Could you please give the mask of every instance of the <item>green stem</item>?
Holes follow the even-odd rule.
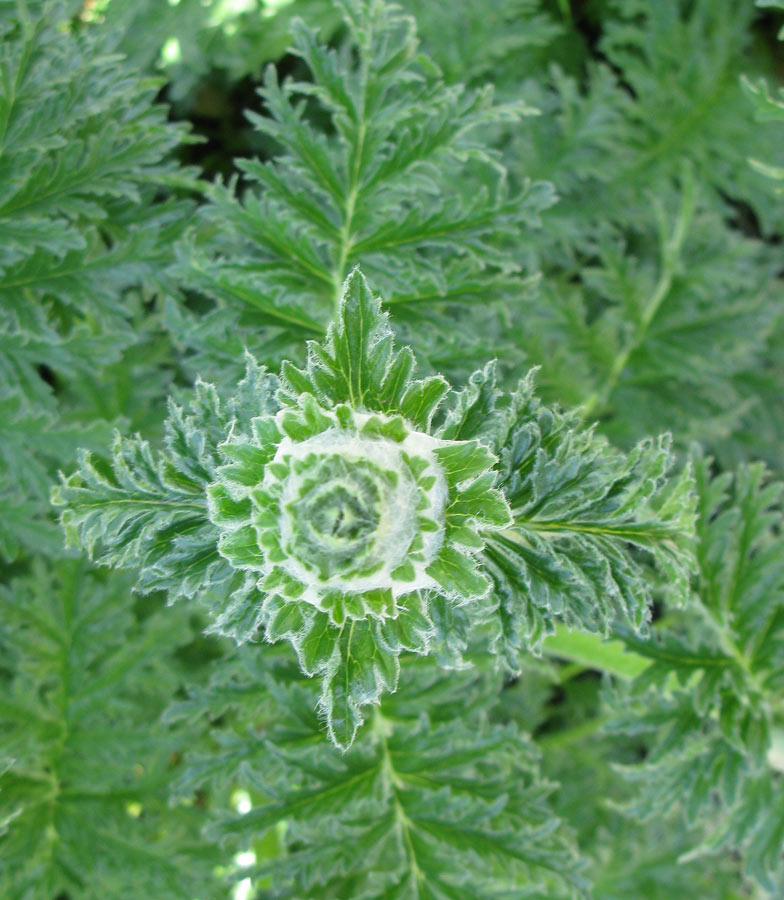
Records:
[[[26,4],[23,0],[18,0],[17,7],[23,29],[25,33],[25,40],[20,60],[11,87],[6,87],[7,93],[5,107],[0,118],[0,155],[2,155],[6,134],[11,117],[12,110],[32,56],[36,36],[31,26]]]
[[[359,192],[359,182],[362,170],[362,158],[367,130],[366,110],[367,96],[367,63],[363,53],[361,76],[362,99],[357,127],[357,136],[353,151],[349,177],[349,188],[347,194],[343,220],[340,231],[340,244],[337,256],[337,261],[332,273],[334,289],[333,305],[336,312],[341,299],[343,281],[347,275],[346,266],[353,239],[351,231]]]
[[[557,625],[554,633],[546,638],[543,645],[545,655],[578,664],[588,669],[596,669],[627,680],[635,678],[650,665],[650,660],[638,654],[627,650],[622,642],[617,640],[607,640],[598,635],[569,630],[566,626]]]
[[[694,180],[686,170],[684,175],[681,206],[674,231],[669,238],[662,238],[661,264],[659,277],[653,291],[644,306],[636,328],[629,339],[616,357],[602,385],[591,393],[582,408],[582,417],[587,418],[597,412],[605,409],[624,372],[633,353],[644,343],[651,325],[661,306],[671,290],[674,277],[678,269],[680,253],[694,209],[695,199]]]
[[[374,733],[378,738],[382,754],[381,769],[383,778],[387,786],[393,805],[396,824],[409,862],[409,867],[417,887],[417,897],[421,894],[419,887],[424,881],[424,875],[418,863],[410,832],[411,824],[398,797],[398,790],[403,787],[403,783],[393,766],[388,746],[387,739],[391,731],[391,724],[375,707],[373,717],[372,728]]]

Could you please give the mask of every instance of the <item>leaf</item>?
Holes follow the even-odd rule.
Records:
[[[334,403],[346,402],[356,409],[373,408],[378,404],[381,385],[389,360],[392,336],[386,319],[381,312],[378,300],[374,298],[367,283],[357,269],[347,279],[343,289],[342,298],[335,322],[328,330],[324,346],[312,342],[309,346],[308,370],[305,376],[317,398]],[[284,365],[284,376],[290,370]]]
[[[275,859],[260,860],[247,874],[306,895],[351,896],[358,891],[372,898],[468,897],[485,898],[526,887],[534,896],[577,897],[584,886],[577,857],[547,803],[550,786],[539,778],[534,748],[511,727],[487,724],[480,713],[487,686],[474,674],[440,676],[431,668],[407,668],[399,694],[385,698],[347,753],[312,744],[319,727],[307,688],[288,679],[283,670],[267,673],[266,690],[258,672],[236,670],[231,683],[240,710],[247,702],[264,707],[266,742],[260,742],[242,713],[232,720],[237,732],[227,743],[218,779],[231,777],[225,766],[241,767],[266,799],[243,816],[228,816],[213,823],[212,833],[236,846],[246,845],[278,821],[287,821],[287,852]],[[198,752],[190,757],[188,776],[181,788],[191,790],[211,776]],[[225,687],[217,682],[201,707],[203,712],[226,701]],[[240,685],[252,688],[254,700]],[[456,869],[455,858],[467,862]]]
[[[758,122],[741,82],[777,84],[773,57],[752,50],[760,13],[752,4],[717,4],[705,0],[687,5],[670,0],[652,6],[643,2],[609,2],[599,12],[601,54],[578,47],[579,28],[565,24],[574,39],[561,53],[554,49],[529,83],[526,99],[543,111],[530,127],[516,131],[506,157],[511,170],[555,182],[561,201],[547,215],[547,227],[536,235],[543,278],[541,295],[531,296],[519,318],[518,340],[530,363],[540,365],[539,388],[543,399],[570,407],[587,403],[589,419],[598,417],[600,430],[625,450],[647,435],[668,430],[682,453],[698,439],[727,467],[760,458],[778,467],[781,383],[779,373],[777,259],[766,244],[767,236],[781,231],[781,203],[772,202],[772,184],[752,170],[749,159],[781,167],[781,125],[773,120]],[[727,203],[752,215],[757,227],[749,229],[727,210]],[[519,82],[509,79],[506,89],[515,97]]]
[[[0,555],[9,560],[16,558],[23,547],[30,551],[58,553],[59,541],[52,541],[52,526],[44,517],[52,467],[75,458],[78,446],[89,443],[96,448],[108,440],[111,430],[105,422],[96,421],[89,425],[78,425],[58,420],[57,415],[45,407],[32,405],[18,389],[0,390],[0,416],[4,424],[0,448],[0,493],[3,497],[4,516],[0,528]]]
[[[772,711],[782,688],[777,674],[784,670],[784,623],[781,612],[784,595],[784,556],[782,542],[782,484],[766,482],[762,465],[742,467],[734,477],[729,472],[711,479],[711,460],[695,453],[695,470],[699,501],[697,595],[686,618],[676,618],[661,637],[648,643],[625,637],[627,645],[653,661],[632,686],[632,696],[624,691],[609,695],[613,732],[647,730],[652,736],[648,762],[627,772],[639,787],[629,809],[635,814],[650,814],[678,802],[689,822],[700,826],[693,855],[731,847],[744,853],[747,873],[771,892],[784,872],[780,839],[782,824],[778,800],[784,789],[781,773],[776,770],[771,742]],[[717,791],[723,810],[717,819],[714,804]]]
[[[637,654],[629,650],[622,642],[615,640],[608,641],[602,640],[597,636],[576,631],[569,631],[559,625],[553,634],[549,635],[543,643],[543,651],[546,655],[560,658],[622,678],[632,678],[640,674],[648,667],[649,663],[642,654]]]
[[[291,642],[304,671],[322,682],[320,704],[331,739],[346,749],[363,720],[362,708],[377,702],[382,691],[396,690],[401,652],[427,653],[433,640],[457,653],[460,642],[447,638],[448,606],[467,605],[486,596],[491,585],[474,558],[483,545],[483,535],[510,524],[507,500],[494,486],[495,455],[477,440],[447,441],[427,432],[449,384],[439,377],[413,381],[414,362],[409,350],[396,350],[386,314],[357,269],[347,280],[336,319],[322,343],[310,342],[306,368],[285,364],[279,381],[248,357],[245,377],[228,403],[221,402],[216,387],[198,381],[188,410],[171,403],[164,448],[155,452],[144,439],[116,437],[111,460],[82,452],[79,469],[52,491],[67,538],[105,565],[138,568],[140,590],[166,589],[171,602],[182,597],[202,600],[212,616],[210,630],[241,642],[263,638]],[[437,624],[430,610],[438,607]]]
[[[643,442],[626,457],[610,447],[604,439],[581,427],[576,417],[546,408],[533,398],[530,377],[506,400],[506,433],[492,425],[500,458],[498,484],[511,505],[514,525],[488,537],[483,555],[506,624],[499,639],[514,657],[515,649],[537,644],[557,621],[574,628],[607,634],[611,626],[626,622],[639,631],[645,629],[652,597],[651,561],[666,581],[668,600],[675,604],[686,602],[693,562],[694,497],[688,468],[673,481],[667,478],[673,462],[667,437]]]
[[[396,333],[423,355],[433,352],[438,341],[453,354],[451,371],[463,378],[484,354],[481,335],[473,334],[470,322],[480,322],[485,341],[492,317],[494,331],[510,333],[503,303],[515,303],[527,281],[521,254],[504,246],[537,226],[539,213],[555,200],[549,184],[524,182],[512,193],[497,154],[489,148],[484,131],[500,124],[514,125],[532,110],[520,103],[495,104],[489,91],[473,91],[442,82],[431,64],[418,53],[414,21],[396,6],[372,0],[335,4],[344,26],[342,47],[333,50],[313,28],[296,19],[292,25],[293,48],[310,77],[280,81],[275,67],[268,67],[261,92],[265,114],[247,113],[262,140],[272,139],[277,153],[269,162],[250,158],[237,163],[252,184],[239,198],[233,184],[208,188],[209,202],[188,240],[180,244],[178,273],[188,285],[216,303],[207,320],[183,337],[199,352],[198,370],[204,377],[232,379],[230,354],[218,354],[217,346],[226,344],[225,329],[250,320],[248,349],[267,363],[290,357],[301,337],[325,329],[337,310],[345,280],[358,264],[384,298]],[[301,108],[304,100],[328,123],[326,135]],[[426,315],[438,319],[437,329],[424,325]],[[278,328],[276,342],[267,341],[270,326]],[[452,329],[455,309],[465,326]]]
[[[212,387],[200,384],[188,412],[172,403],[167,428],[166,451],[155,453],[143,439],[115,437],[110,460],[82,450],[79,469],[52,489],[52,503],[65,507],[60,518],[69,543],[85,548],[92,557],[104,565],[140,568],[139,587],[145,590],[167,589],[172,597],[191,596],[211,583],[230,577],[217,551],[217,535],[208,518],[205,487],[217,464],[217,443],[226,428],[225,414]]]
[[[68,15],[64,4],[49,2],[29,5],[4,4],[0,16],[3,47],[0,98],[0,382],[3,386],[0,401],[8,427],[0,435],[0,488],[16,523],[24,515],[30,521],[16,525],[17,538],[3,534],[3,556],[17,555],[23,545],[30,545],[29,523],[37,522],[43,536],[49,531],[47,495],[53,471],[74,464],[76,446],[104,445],[109,427],[112,391],[121,380],[110,368],[132,344],[136,359],[144,357],[151,324],[139,320],[139,293],[172,287],[164,269],[171,263],[171,243],[182,231],[193,207],[189,201],[173,199],[168,186],[194,187],[194,173],[171,160],[169,153],[186,139],[184,127],[167,122],[165,112],[154,104],[156,84],[131,76],[102,33],[63,26]],[[159,373],[148,371],[137,387],[137,396],[159,381]],[[100,404],[91,402],[98,381],[104,389]],[[125,396],[123,407],[132,408],[131,397]]]
[[[174,650],[192,639],[186,617],[163,608],[140,620],[133,614],[129,582],[119,575],[107,580],[78,561],[60,562],[57,574],[50,573],[47,560],[35,558],[30,574],[0,589],[4,661],[13,673],[5,682],[0,718],[2,722],[0,795],[0,883],[4,896],[96,896],[130,890],[132,897],[181,898],[183,890],[217,898],[220,892],[211,871],[218,861],[216,850],[198,836],[205,816],[196,806],[167,805],[165,795],[174,757],[188,742],[188,736],[155,721],[176,690],[177,676],[172,664]]]

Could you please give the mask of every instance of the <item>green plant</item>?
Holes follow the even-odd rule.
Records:
[[[111,368],[132,345],[137,360],[148,354],[145,379],[150,396],[161,386],[154,368],[156,327],[146,308],[149,296],[170,290],[166,245],[180,235],[193,205],[186,199],[155,196],[171,186],[191,187],[194,171],[179,167],[170,154],[187,137],[184,127],[168,123],[163,107],[152,105],[157,83],[147,79],[133,79],[97,35],[60,32],[56,9],[52,5],[4,3],[0,8],[3,40],[0,140],[3,187],[0,203],[0,407],[3,411],[4,434],[0,449],[0,491],[4,512],[0,526],[0,554],[11,559],[24,547],[55,550],[58,542],[44,519],[52,463],[74,457],[76,448],[93,439],[98,447],[110,430],[109,422],[136,411],[127,387],[135,364],[126,356],[124,366]],[[101,398],[91,385],[97,375],[105,379]]]
[[[86,548],[102,563],[140,566],[140,587],[169,589],[173,597],[207,595],[217,631],[244,642],[261,633],[268,642],[286,638],[295,646],[304,673],[322,676],[321,706],[333,741],[348,747],[362,721],[359,707],[378,701],[382,688],[395,689],[401,652],[428,654],[432,643],[457,665],[473,627],[487,617],[494,645],[514,672],[517,652],[538,641],[555,618],[598,631],[615,619],[642,629],[648,616],[646,567],[629,549],[646,553],[671,582],[675,603],[687,592],[692,515],[688,472],[671,486],[664,481],[671,463],[666,442],[642,442],[627,458],[532,399],[530,378],[509,395],[494,386],[491,367],[475,374],[468,388],[442,402],[450,386],[439,375],[412,381],[412,352],[394,349],[391,330],[358,271],[348,278],[335,322],[323,343],[311,342],[305,370],[285,364],[279,381],[248,360],[248,373],[224,411],[213,386],[201,385],[189,412],[173,406],[164,453],[156,455],[142,439],[116,439],[111,460],[84,453],[79,470],[53,491],[69,540]],[[567,610],[559,599],[568,585],[572,600]]]
[[[279,82],[275,67],[269,66],[260,93],[267,114],[247,113],[254,127],[279,149],[270,160],[242,159],[236,162],[248,185],[240,197],[235,183],[210,185],[200,224],[181,246],[179,273],[188,286],[213,301],[214,307],[194,321],[175,307],[170,327],[194,357],[194,369],[204,377],[240,372],[244,346],[267,363],[299,355],[305,339],[323,334],[337,307],[344,279],[358,263],[392,313],[392,325],[433,371],[464,376],[485,361],[488,339],[511,367],[518,361],[511,334],[531,277],[519,250],[509,252],[536,225],[539,213],[554,201],[551,184],[525,182],[512,189],[498,153],[483,140],[483,131],[532,113],[523,102],[494,103],[490,90],[470,90],[435,79],[418,53],[414,22],[396,7],[377,3],[342,7],[351,40],[336,51],[318,41],[316,32],[298,21],[293,32],[293,51],[309,69],[310,79]],[[467,323],[462,329],[448,327],[454,315]],[[241,337],[232,325],[243,322]]]
[[[0,869],[2,900],[289,898],[293,900],[469,900],[505,898],[773,900],[784,892],[784,506],[781,481],[781,204],[776,2],[561,2],[503,0],[479,16],[471,3],[407,4],[422,25],[387,0],[313,0],[263,12],[258,5],[0,0],[0,500]],[[201,129],[204,95],[234,103],[261,62],[269,62],[247,130],[232,108],[221,121],[233,130],[201,151],[178,114]],[[183,58],[156,63],[163,40],[176,39]],[[235,175],[207,182],[186,159]]]

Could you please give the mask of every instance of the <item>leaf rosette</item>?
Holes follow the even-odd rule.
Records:
[[[644,442],[627,457],[533,399],[530,377],[511,395],[497,388],[492,364],[474,375],[463,390],[454,391],[440,374],[415,379],[413,352],[395,345],[388,320],[358,269],[346,281],[333,321],[322,341],[310,342],[305,366],[284,363],[277,377],[248,357],[246,377],[227,401],[210,385],[198,381],[188,410],[172,403],[162,451],[155,451],[142,437],[116,439],[111,459],[83,452],[79,468],[52,491],[68,538],[104,564],[139,568],[138,589],[167,591],[171,600],[197,597],[211,614],[210,630],[238,641],[290,642],[304,673],[321,681],[320,707],[334,743],[348,748],[364,718],[361,709],[397,687],[402,653],[431,654],[447,666],[461,665],[466,648],[488,640],[512,672],[523,649],[534,645],[556,620],[591,630],[606,630],[618,617],[639,628],[645,623],[650,597],[639,555],[645,552],[674,585],[688,585],[693,515],[689,472],[672,484],[665,478],[672,459],[666,442]]]
[[[434,655],[443,666],[462,666],[465,652],[487,642],[513,672],[523,649],[534,646],[556,620],[597,632],[621,620],[640,630],[649,616],[648,558],[679,592],[687,592],[692,563],[693,495],[688,469],[675,481],[666,478],[672,460],[667,440],[643,442],[627,456],[612,449],[589,429],[581,431],[572,417],[544,408],[533,398],[530,376],[511,395],[498,389],[492,364],[455,392],[441,375],[414,378],[414,353],[395,345],[389,320],[357,269],[345,281],[334,319],[322,341],[311,341],[303,368],[285,362],[276,376],[248,357],[246,376],[226,401],[213,386],[198,381],[188,410],[172,403],[162,452],[140,438],[116,438],[111,460],[84,452],[78,469],[52,491],[67,535],[103,564],[139,568],[138,589],[168,591],[170,599],[198,598],[211,614],[210,630],[238,641],[289,642],[304,673],[321,681],[320,708],[333,742],[348,748],[363,720],[363,708],[397,687],[402,654]]]
[[[208,488],[211,520],[221,529],[219,551],[234,567],[258,573],[260,589],[268,596],[267,606],[295,603],[307,604],[329,615],[332,624],[340,627],[347,619],[396,618],[405,612],[408,594],[435,590],[460,603],[484,596],[490,588],[488,579],[477,571],[471,553],[483,545],[477,529],[507,525],[510,517],[504,500],[487,479],[496,457],[477,441],[447,441],[417,430],[402,416],[355,410],[345,403],[327,410],[305,393],[294,407],[252,420],[251,438],[230,439],[222,448],[230,462],[218,470],[220,481]],[[416,606],[423,612],[427,602],[421,597]]]
[[[209,518],[219,532],[218,552],[244,580],[240,588],[213,598],[214,630],[244,642],[260,634],[268,641],[289,640],[305,673],[323,678],[322,705],[333,740],[347,747],[361,721],[360,707],[376,700],[383,689],[396,689],[401,652],[428,653],[435,640],[448,656],[459,652],[449,633],[452,609],[483,599],[492,587],[477,558],[488,533],[512,524],[508,503],[495,485],[497,456],[478,439],[456,440],[441,434],[432,421],[450,386],[438,375],[415,381],[411,351],[395,348],[387,319],[358,271],[346,281],[337,316],[323,343],[311,342],[306,367],[283,366],[274,404],[260,403],[264,414],[237,421],[219,449],[224,461],[207,490]]]
[[[513,524],[508,502],[496,484],[498,458],[477,434],[462,434],[451,410],[458,397],[440,374],[416,380],[412,350],[396,347],[388,319],[357,269],[345,281],[334,319],[322,341],[310,341],[304,368],[285,363],[276,377],[247,356],[247,374],[232,397],[222,401],[215,387],[199,380],[188,411],[172,403],[163,452],[156,453],[142,438],[116,438],[112,461],[83,452],[80,468],[52,492],[68,536],[105,564],[139,567],[138,588],[168,591],[171,600],[198,597],[211,614],[210,631],[244,641],[290,642],[306,675],[321,679],[320,704],[332,741],[347,748],[363,720],[361,709],[397,687],[401,653],[436,654],[445,664],[458,665],[466,645],[464,631],[454,623],[480,620],[493,585],[481,553],[490,534]]]

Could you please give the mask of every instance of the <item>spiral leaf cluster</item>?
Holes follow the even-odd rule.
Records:
[[[492,586],[476,559],[488,533],[512,524],[508,504],[495,485],[497,456],[479,439],[457,440],[440,436],[431,423],[448,387],[440,377],[414,381],[411,352],[394,350],[386,317],[359,272],[348,278],[336,320],[323,344],[312,344],[306,369],[284,368],[277,396],[279,408],[237,423],[220,449],[223,460],[207,490],[209,517],[219,531],[218,552],[244,579],[241,588],[226,596],[214,628],[241,641],[262,633],[269,642],[285,638],[293,644],[305,672],[324,678],[323,708],[334,740],[347,744],[361,721],[359,707],[376,699],[382,688],[396,688],[400,652],[428,653],[443,615],[433,613],[434,603],[446,610],[484,598]]]
[[[509,512],[501,496],[492,489],[488,473],[496,457],[477,441],[448,441],[414,430],[403,417],[354,410],[344,403],[331,410],[321,407],[311,395],[304,395],[296,406],[253,420],[250,439],[229,440],[221,449],[231,461],[219,469],[220,480],[209,488],[211,518],[221,531],[219,551],[234,567],[258,573],[258,586],[278,602],[306,604],[326,613],[334,625],[341,626],[347,619],[396,618],[404,612],[407,594],[437,590],[460,604],[485,595],[489,589],[488,579],[477,570],[471,554],[483,545],[478,530],[509,524]]]

